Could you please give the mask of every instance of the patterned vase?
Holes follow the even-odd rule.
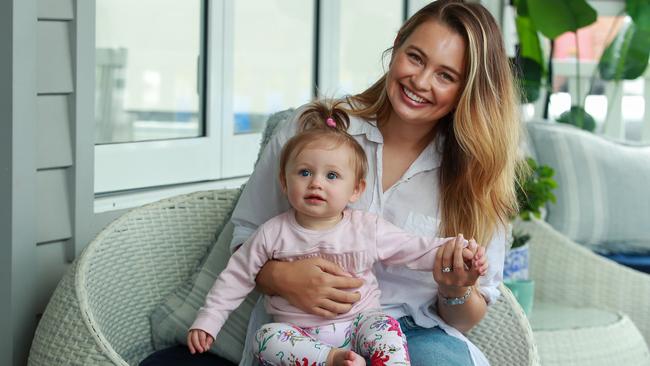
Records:
[[[525,280],[529,278],[529,245],[525,243],[525,245],[512,249],[506,254],[504,266],[504,280]]]

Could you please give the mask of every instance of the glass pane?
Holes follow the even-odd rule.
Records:
[[[399,0],[357,0],[353,1],[340,1],[340,43],[341,47],[339,55],[339,93],[344,94],[357,93],[362,91],[376,81],[384,72],[384,66],[382,58],[383,51],[391,47],[398,30],[402,23],[403,11],[403,2]],[[387,55],[386,66],[389,60]]]
[[[583,67],[580,72],[582,77],[580,82],[585,83],[591,87],[590,95],[586,96],[584,106],[587,112],[591,114],[597,123],[597,131],[602,128],[608,113],[608,108],[616,101],[608,100],[605,89],[612,86],[611,82],[604,81],[596,77],[591,81],[591,72],[584,69],[593,70],[596,66],[603,52],[615,37],[625,22],[631,20],[626,16],[599,16],[596,22],[579,30],[577,36],[579,55],[576,46],[576,35],[570,31],[556,38],[553,58],[560,61],[574,61],[577,55]],[[642,122],[645,106],[643,95],[643,77],[636,80],[626,80],[622,82],[620,116],[610,115],[610,120],[622,118],[628,140],[640,140]],[[578,102],[568,86],[576,72],[574,68],[565,68],[565,73],[555,72],[553,83],[553,92],[549,108],[549,117],[555,118]]]
[[[580,55],[580,60],[585,61],[598,61],[603,52],[606,47],[616,35],[622,25],[625,17],[621,16],[616,17],[612,16],[599,16],[594,23],[586,27],[580,28],[578,32],[578,44]],[[575,59],[577,54],[576,45],[576,35],[572,32],[568,32],[556,37],[553,58],[556,59]]]
[[[204,67],[200,61],[203,22],[201,0],[178,1],[174,0],[96,0],[96,70],[95,113],[96,127],[95,140],[96,144],[193,137],[202,136],[204,132],[201,108],[202,104],[197,72]]]
[[[311,99],[313,72],[313,54],[314,2],[302,0],[280,0],[270,1],[248,0],[236,0],[234,4],[234,60],[233,93],[235,134],[260,132],[269,114],[291,107],[297,107]]]
[[[581,28],[577,33],[567,32],[556,38],[553,55],[553,60],[572,62],[579,56],[581,64],[593,66],[589,68],[583,66],[581,82],[589,82],[585,76],[591,76],[590,71],[599,60],[606,47],[616,35],[623,24],[625,16],[599,16],[594,24]],[[575,66],[554,71],[553,90],[556,95],[551,100],[551,116],[556,117],[577,102],[570,97],[569,83],[576,74]],[[602,99],[593,98],[586,101],[591,103],[586,103],[587,111],[591,113],[588,108],[595,102],[600,104],[595,110],[595,119],[601,122],[607,109],[603,110]],[[596,79],[591,90],[591,94],[600,95],[604,94],[604,86],[601,80]]]

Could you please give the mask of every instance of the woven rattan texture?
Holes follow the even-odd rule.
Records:
[[[180,196],[138,208],[126,214],[107,227],[83,252],[56,290],[38,327],[30,355],[30,365],[91,365],[104,363],[136,364],[152,351],[149,314],[164,298],[193,272],[206,252],[231,209],[240,190],[219,190]]]
[[[533,334],[526,316],[509,289],[502,285],[499,288],[502,293],[497,302],[488,308],[488,313],[481,323],[471,330],[468,337],[474,344],[482,350],[492,365],[517,366],[539,365],[539,356],[533,340]]]
[[[112,365],[88,331],[82,317],[74,286],[74,278],[78,265],[77,261],[67,271],[54,293],[39,323],[31,348],[28,364],[35,366],[64,365]]]
[[[536,331],[535,335],[540,352],[542,364],[548,366],[583,365],[596,366],[626,365],[645,366],[650,365],[650,354],[643,338],[631,321],[627,316],[620,314],[620,320],[610,325],[558,331]]]
[[[628,315],[641,332],[647,344],[650,345],[650,275],[623,266],[602,257],[568,239],[543,221],[536,220],[518,223],[516,228],[531,235],[530,248],[530,275],[535,281],[536,300],[548,303],[555,303],[575,307],[589,307],[621,312]]]

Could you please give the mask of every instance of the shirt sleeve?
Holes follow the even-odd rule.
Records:
[[[260,225],[275,216],[289,209],[289,205],[282,191],[278,177],[280,152],[285,142],[295,134],[297,118],[304,108],[300,108],[289,118],[280,125],[263,150],[251,176],[248,180],[244,188],[231,217],[234,226],[233,237],[230,246],[231,252],[236,250],[238,246],[245,242]]]
[[[486,300],[487,304],[491,305],[497,300],[501,293],[498,287],[503,282],[503,271],[505,255],[506,228],[500,227],[489,244],[486,251],[488,262],[488,272],[483,276],[479,278],[479,290]]]
[[[264,231],[264,225],[234,253],[229,260],[226,267],[220,274],[207,294],[204,306],[199,309],[197,316],[190,329],[201,329],[215,338],[226,321],[231,312],[237,308],[254,288],[256,275],[269,258]]]
[[[377,227],[376,244],[378,260],[390,265],[406,265],[409,269],[424,271],[432,271],[435,260],[437,249],[447,241],[454,238],[439,238],[414,235],[381,218],[377,218]]]

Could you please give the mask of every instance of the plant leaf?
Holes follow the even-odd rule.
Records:
[[[527,103],[536,101],[540,95],[540,90],[542,83],[543,70],[541,65],[534,61],[528,58],[519,58],[517,60],[519,71],[518,69],[517,75],[520,81],[522,89],[522,102]]]
[[[541,209],[549,200],[554,202],[555,198],[552,191],[557,185],[555,181],[552,177],[554,173],[553,169],[545,165],[538,164],[533,158],[527,157],[526,162],[530,169],[530,173],[520,178],[524,179],[515,186],[517,196],[517,200],[519,208],[519,216],[522,220],[527,221],[534,217],[541,217]],[[548,177],[544,177],[543,174],[548,174]]]
[[[517,16],[515,20],[517,32],[519,39],[521,57],[530,59],[541,65],[544,65],[544,58],[537,30],[529,17]]]
[[[596,11],[584,0],[527,0],[529,14],[534,24],[540,32],[550,39],[554,39],[565,32],[572,31],[574,32],[581,28],[594,22],[597,17]]]
[[[650,0],[626,0],[626,11],[628,15],[632,18],[638,28],[650,33]]]
[[[513,2],[516,8],[517,12],[518,15],[521,16],[525,17],[529,17],[528,7],[527,0],[514,0]]]
[[[577,105],[573,105],[570,110],[562,113],[557,119],[558,122],[563,123],[570,124],[585,130],[592,132],[594,131],[596,126],[594,118],[589,114],[585,111],[583,107]]]
[[[641,29],[632,22],[626,22],[613,40],[603,53],[598,66],[602,80],[619,80],[623,79],[632,80],[637,78],[642,75],[647,67],[650,54],[650,32]]]
[[[516,60],[518,68],[517,73],[521,83],[522,95],[522,102],[534,102],[539,98],[544,72],[544,58],[537,30],[529,17],[525,16],[527,12],[527,4],[526,0],[516,0],[517,12],[517,17],[515,17],[515,21],[519,42],[518,56]]]

